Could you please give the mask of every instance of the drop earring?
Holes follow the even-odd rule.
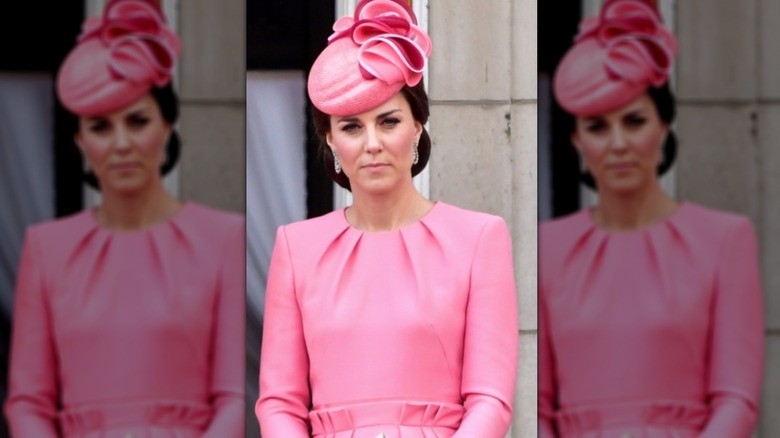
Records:
[[[413,146],[413,165],[414,165],[418,164],[419,160],[419,152],[418,148],[419,144],[419,140],[416,140]]]
[[[334,169],[337,174],[341,173],[342,169],[340,161],[337,154],[336,154],[334,150],[332,150],[333,155],[334,159]]]

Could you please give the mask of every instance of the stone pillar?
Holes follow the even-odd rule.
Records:
[[[179,128],[182,139],[182,152],[180,164],[180,195],[182,199],[197,201],[213,207],[245,212],[245,50],[246,33],[245,0],[228,0],[217,2],[206,0],[187,0],[179,3],[179,30],[182,42],[182,53],[180,63],[180,92],[181,114]]]
[[[430,163],[430,182],[431,198],[463,207],[498,214],[506,220],[513,238],[520,321],[518,383],[514,406],[515,414],[511,438],[537,437],[537,347],[536,256],[537,252],[536,145],[537,130],[536,53],[536,0],[499,0],[488,2],[476,2],[468,0],[452,0],[445,2],[431,2],[429,9],[429,31],[435,47],[430,60],[430,77],[432,157]]]

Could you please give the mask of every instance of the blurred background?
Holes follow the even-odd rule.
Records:
[[[81,180],[83,166],[80,155],[69,139],[72,134],[62,130],[62,108],[56,103],[54,79],[61,62],[74,45],[84,17],[102,12],[106,0],[81,0],[64,2],[51,0],[44,2],[5,2],[0,17],[0,39],[4,53],[0,60],[0,390],[5,401],[9,335],[14,283],[25,229],[29,224],[67,215],[95,205],[100,201],[98,193],[88,188]],[[179,165],[166,177],[165,184],[177,197],[215,207],[243,213],[245,208],[244,139],[245,113],[244,83],[245,1],[157,0],[165,11],[168,22],[181,38],[182,52],[173,83],[180,100],[180,118],[177,128],[182,138],[182,150]],[[0,420],[0,437],[7,436],[4,415]]]
[[[766,355],[763,395],[756,437],[780,437],[780,418],[775,414],[780,406],[780,298],[777,293],[780,283],[780,208],[780,53],[777,49],[780,33],[777,20],[780,15],[780,3],[772,0],[747,0],[743,2],[724,0],[657,0],[665,21],[678,38],[679,51],[671,81],[677,104],[678,116],[674,127],[679,142],[677,162],[661,183],[676,198],[747,215],[754,223],[759,239],[765,309]],[[539,220],[561,216],[593,204],[596,195],[579,183],[580,162],[569,140],[569,133],[559,130],[561,109],[554,103],[550,88],[550,82],[556,65],[573,41],[579,21],[584,15],[597,15],[602,0],[572,0],[565,6],[540,1],[539,20]]]

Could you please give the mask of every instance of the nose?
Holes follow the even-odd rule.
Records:
[[[380,152],[382,149],[382,145],[378,130],[374,126],[370,126],[366,129],[365,150],[368,153],[374,154]]]
[[[121,152],[125,152],[129,150],[131,145],[130,134],[127,128],[123,126],[119,125],[115,130],[115,148]]]
[[[625,151],[628,147],[628,141],[627,134],[624,129],[618,126],[612,129],[610,140],[610,148],[618,152]]]

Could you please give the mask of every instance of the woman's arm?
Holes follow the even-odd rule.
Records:
[[[34,228],[27,230],[15,289],[13,323],[9,379],[9,396],[5,404],[5,411],[13,437],[23,437],[55,438],[59,436],[57,429],[57,408],[59,391],[57,377],[58,364],[51,326],[52,318],[45,297],[43,275],[41,264],[41,253]]]
[[[244,376],[245,360],[245,227],[243,220],[237,222],[235,227],[230,231],[224,252],[220,259],[222,263],[220,283],[214,314],[214,334],[211,352],[211,366],[212,374],[210,378],[211,404],[214,409],[214,416],[203,436],[205,438],[222,438],[243,437],[245,433]]]
[[[266,291],[260,370],[260,396],[256,404],[255,410],[263,436],[271,438],[310,438],[308,416],[308,407],[310,403],[310,395],[308,383],[309,361],[303,334],[302,318],[295,293],[293,268],[284,226],[278,229],[269,270],[269,276]]]
[[[503,220],[496,218],[486,225],[480,237],[474,257],[466,316],[462,383],[461,390],[466,411],[461,425],[453,438],[503,438],[510,427],[512,415],[512,404],[517,372],[518,336],[517,303],[510,235]]]
[[[756,422],[763,370],[764,336],[762,299],[757,244],[753,228],[749,220],[742,220],[728,235],[728,239],[720,255],[715,295],[713,299],[711,336],[709,350],[709,401],[712,413],[701,438],[731,437],[736,438],[747,438],[751,436]]]

